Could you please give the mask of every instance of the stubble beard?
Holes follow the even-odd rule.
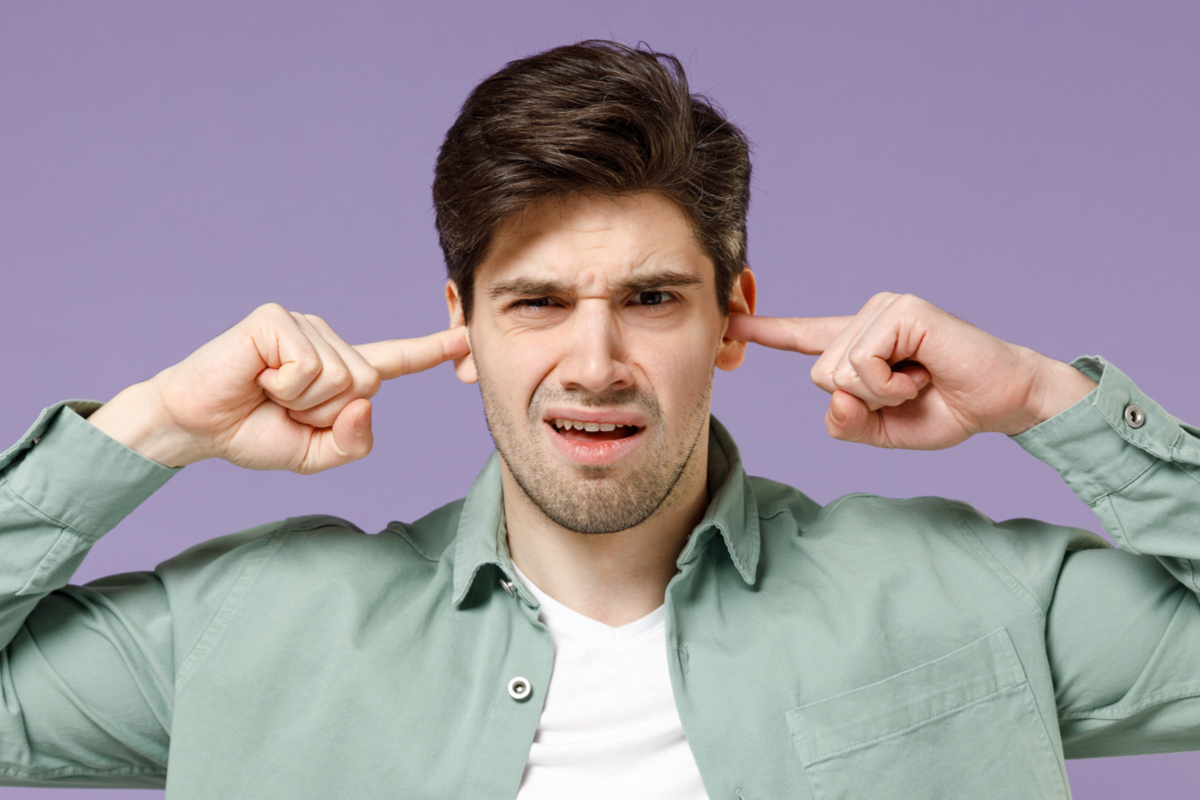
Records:
[[[702,393],[680,421],[685,433],[673,448],[669,444],[662,408],[652,393],[633,388],[596,394],[574,391],[555,392],[539,387],[531,401],[526,420],[519,424],[489,389],[489,382],[480,370],[479,381],[487,423],[497,450],[522,491],[542,514],[561,528],[584,534],[616,533],[638,526],[665,505],[670,506],[674,490],[692,462],[707,420],[712,386],[712,373]],[[590,407],[636,407],[645,415],[648,440],[640,448],[643,467],[627,471],[622,465],[554,467],[538,449],[543,424],[541,409],[553,403]]]

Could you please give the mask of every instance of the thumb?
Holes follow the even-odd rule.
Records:
[[[830,436],[839,440],[869,444],[879,446],[880,415],[878,411],[872,412],[864,401],[842,390],[833,392],[825,419],[826,428]]]
[[[309,474],[345,464],[363,458],[371,451],[373,444],[373,435],[371,427],[372,407],[371,402],[363,397],[348,404],[338,415],[331,428],[315,430],[311,439],[308,450],[297,472]]]

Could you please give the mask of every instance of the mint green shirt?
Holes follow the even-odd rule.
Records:
[[[1025,449],[1055,467],[1124,549],[1112,549],[1090,533],[1028,520],[994,522],[965,504],[934,498],[899,500],[853,494],[822,507],[791,487],[745,475],[734,441],[714,419],[710,442],[710,506],[684,548],[666,594],[666,645],[678,712],[710,798],[733,800],[793,798],[1068,798],[1063,758],[1200,749],[1200,431],[1177,422],[1101,359],[1081,359],[1076,366],[1101,382],[1097,390],[1073,407],[1016,438]],[[506,547],[499,466],[494,455],[464,499],[371,536],[332,516],[292,518],[200,544],[156,568],[71,587],[67,583],[91,544],[174,473],[120,446],[61,404],[46,411],[0,466],[0,783],[166,787],[168,798],[511,798],[516,794],[551,673],[553,649],[533,596],[516,580]],[[515,676],[532,688],[523,700],[508,693]],[[1130,403],[1146,412],[1137,428],[1125,418]]]

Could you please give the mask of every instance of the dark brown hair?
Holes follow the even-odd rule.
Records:
[[[472,306],[474,271],[484,258],[493,233],[502,220],[543,199],[590,193],[614,196],[656,191],[678,204],[687,216],[699,244],[714,263],[718,306],[726,314],[732,285],[746,263],[746,225],[750,176],[749,145],[742,132],[703,96],[690,94],[683,68],[676,57],[599,39],[556,48],[511,63],[475,87],[440,148],[433,186],[436,223],[450,278],[456,281],[468,320]]]

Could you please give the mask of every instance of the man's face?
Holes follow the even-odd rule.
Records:
[[[616,198],[581,197],[543,202],[501,224],[475,277],[475,300],[469,332],[472,354],[458,372],[466,380],[478,377],[489,427],[507,470],[528,499],[555,524],[581,533],[609,533],[632,528],[675,501],[682,490],[702,481],[706,470],[708,421],[714,364],[731,368],[740,362],[743,345],[722,340],[728,322],[716,305],[713,264],[697,243],[680,209],[656,193]],[[457,293],[448,286],[452,317],[456,314]]]

